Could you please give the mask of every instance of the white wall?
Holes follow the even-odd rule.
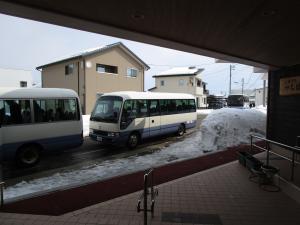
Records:
[[[255,92],[255,104],[256,106],[263,105],[263,88],[258,88],[260,89],[256,89]],[[265,102],[267,105],[267,98],[268,100],[267,92],[268,94],[268,89],[266,86],[265,91]]]
[[[20,81],[27,81],[27,87],[32,87],[33,79],[31,71],[24,70],[6,69],[0,68],[0,87],[20,87]]]
[[[197,107],[199,108],[203,108],[207,106],[206,100],[206,96],[203,92],[203,87],[197,87],[195,78],[192,76],[171,76],[167,77],[155,77],[155,80],[156,88],[150,91],[155,92],[163,92],[178,93],[182,93],[191,94],[198,98],[198,103]],[[181,87],[179,84],[179,80],[183,80],[184,83]],[[161,86],[161,81],[163,80],[164,82],[164,86]]]

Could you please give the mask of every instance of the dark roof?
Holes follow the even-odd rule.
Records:
[[[80,58],[84,58],[84,57],[99,53],[102,53],[115,47],[120,47],[125,51],[131,55],[135,60],[144,66],[145,70],[147,70],[151,68],[142,60],[128,48],[121,42],[117,42],[109,45],[107,45],[100,47],[86,50],[77,54],[68,56],[50,63],[36,67],[37,70],[42,68],[45,67],[60,63],[75,59]]]
[[[150,91],[156,89],[158,87],[153,87],[149,89],[147,90]]]

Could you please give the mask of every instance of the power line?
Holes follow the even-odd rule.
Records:
[[[181,65],[176,65],[160,64],[156,64],[148,63],[148,65],[156,67],[175,67],[173,68],[180,67],[189,67],[194,66],[196,67],[207,66],[215,64],[216,63],[209,63],[201,64],[197,64]]]
[[[254,82],[250,85],[247,86],[247,89],[253,88],[256,84],[260,77],[260,75],[258,75]]]

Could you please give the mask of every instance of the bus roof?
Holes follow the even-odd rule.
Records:
[[[123,98],[124,100],[129,99],[195,99],[195,97],[194,96],[190,94],[180,93],[173,93],[155,92],[144,92],[126,91],[122,91],[120,92],[116,92],[106,93],[101,96],[118,96]]]
[[[7,98],[50,98],[48,97],[55,98],[62,98],[66,97],[71,98],[78,97],[77,93],[74,91],[69,89],[51,88],[0,88],[0,99]]]

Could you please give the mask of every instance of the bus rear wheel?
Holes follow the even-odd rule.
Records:
[[[129,137],[128,136],[127,146],[129,149],[133,149],[136,148],[139,142],[139,137],[138,133],[134,133],[136,132],[132,133],[131,133]]]
[[[180,124],[177,131],[177,135],[179,136],[183,136],[185,131],[185,126],[182,124]]]
[[[27,167],[31,167],[35,165],[39,162],[40,158],[40,149],[38,146],[32,145],[26,145],[28,146],[24,146],[18,151],[17,156],[17,162],[19,166]]]

